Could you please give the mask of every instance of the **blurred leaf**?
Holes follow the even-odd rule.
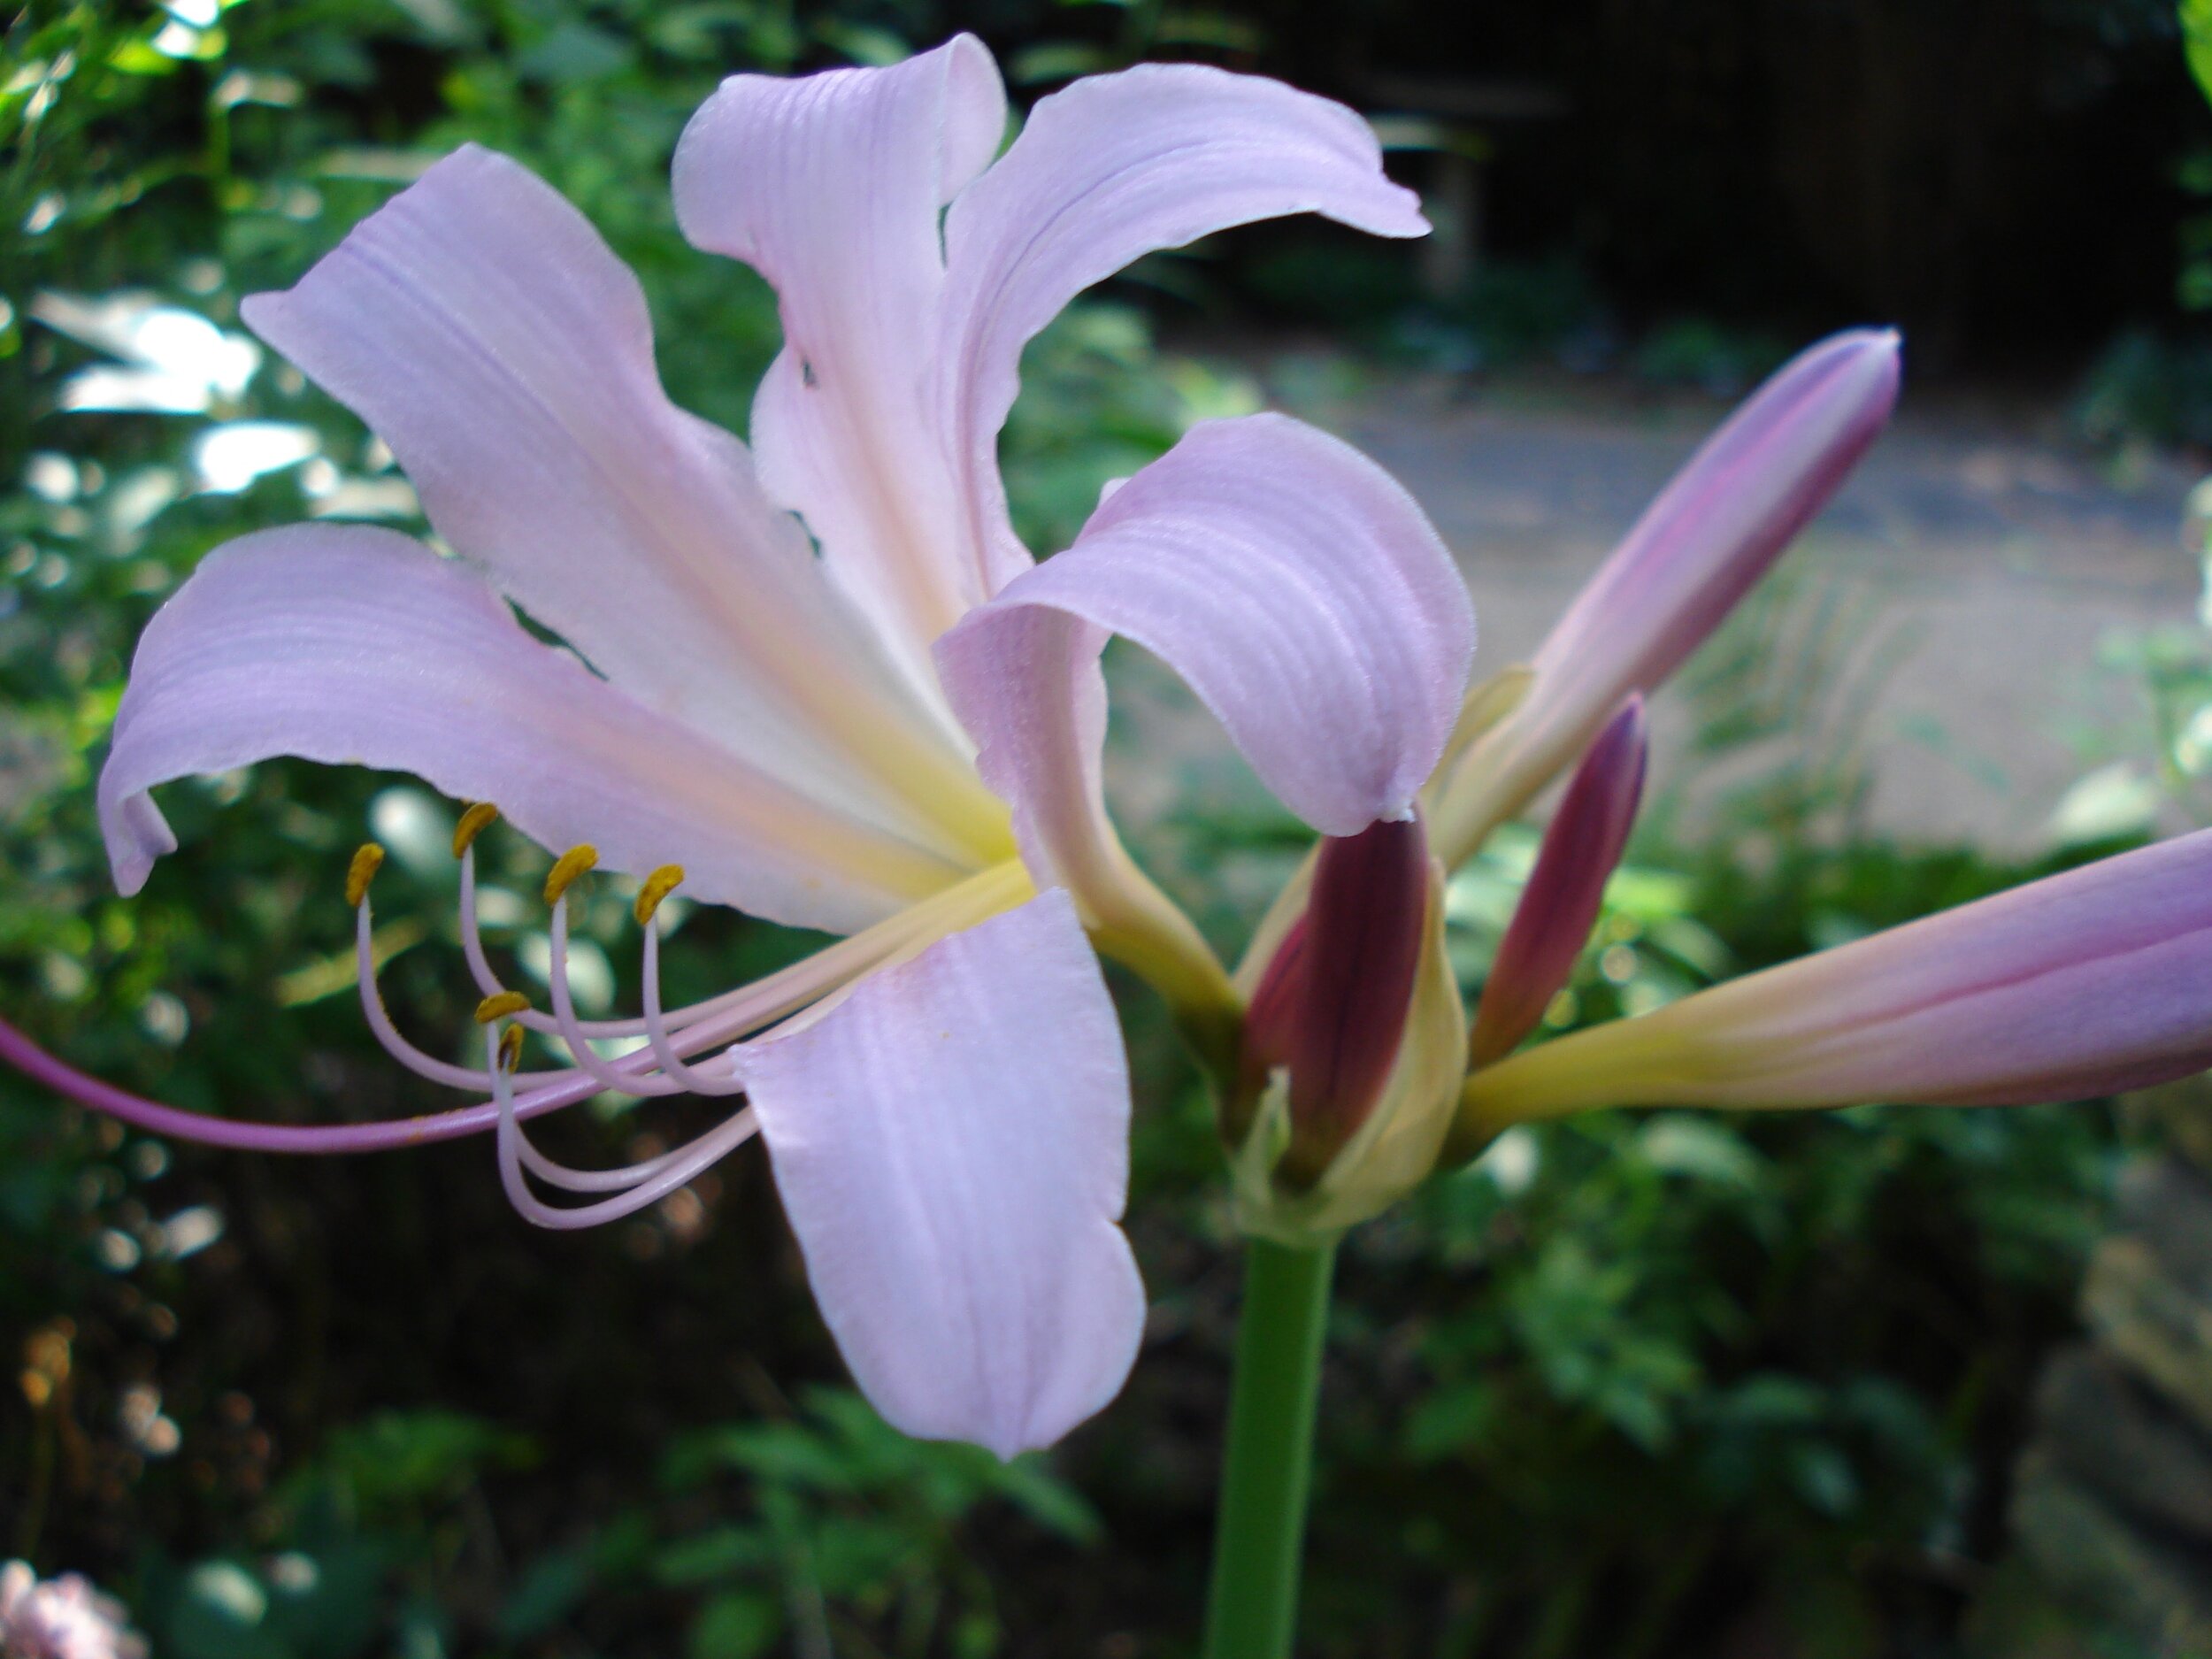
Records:
[[[783,1550],[772,1535],[757,1526],[733,1525],[712,1528],[660,1548],[654,1561],[655,1575],[666,1584],[680,1586],[702,1584],[754,1571],[772,1568],[779,1563]]]
[[[435,1409],[412,1412],[385,1412],[333,1433],[307,1479],[334,1481],[365,1509],[373,1510],[452,1494],[488,1470],[526,1468],[539,1459],[538,1447],[528,1437],[465,1414]]]
[[[769,1651],[782,1632],[786,1620],[780,1603],[769,1594],[733,1591],[716,1598],[707,1605],[694,1625],[687,1650],[691,1659],[752,1659]]]
[[[1667,1172],[1749,1187],[1757,1186],[1763,1172],[1761,1158],[1744,1141],[1723,1123],[1709,1118],[1683,1114],[1657,1114],[1647,1121],[1638,1138],[1639,1148],[1654,1166]]]
[[[553,1552],[531,1563],[503,1602],[495,1624],[503,1640],[521,1640],[541,1634],[567,1618],[582,1602],[597,1580],[593,1550],[588,1545]]]
[[[251,1571],[235,1562],[215,1561],[195,1567],[187,1577],[184,1592],[171,1614],[166,1638],[175,1659],[292,1659],[287,1646],[265,1623],[269,1606],[266,1589]]]
[[[1104,1541],[1104,1525],[1096,1512],[1076,1490],[1051,1472],[1041,1456],[1032,1455],[999,1466],[991,1473],[999,1490],[1039,1525],[1071,1542],[1089,1547]]]
[[[2177,13],[2181,26],[2185,56],[2192,73],[2208,99],[2212,99],[2212,0],[2178,0]]]
[[[2156,784],[2140,772],[2134,762],[2120,761],[2101,768],[2078,780],[2062,798],[2050,817],[2049,833],[2055,845],[2070,846],[2145,835],[2150,831],[2165,796]]]
[[[636,61],[636,49],[622,38],[586,21],[570,20],[560,23],[540,42],[525,50],[515,61],[516,72],[526,78],[565,84],[605,80],[632,69]]]

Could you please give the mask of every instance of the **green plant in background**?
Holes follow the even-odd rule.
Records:
[[[1430,1633],[1456,1651],[1650,1650],[1718,1575],[1797,1588],[1839,1653],[1896,1613],[1879,1598],[1978,1527],[1968,1473],[1992,1413],[1989,1349],[2019,1352],[2062,1294],[2078,1229],[2094,1210],[2104,1141],[2096,1125],[2053,1113],[2012,1119],[1724,1125],[1682,1117],[1517,1130],[1494,1159],[1354,1237],[1333,1348],[1355,1386],[1331,1386],[1312,1624],[1326,1652],[1358,1651],[1381,1624]],[[329,870],[364,819],[392,844],[405,913],[443,914],[449,874],[438,804],[411,786],[272,765],[183,797],[192,910],[107,900],[82,810],[83,755],[111,711],[123,654],[150,603],[216,538],[351,494],[409,512],[382,457],[266,363],[236,399],[173,417],[85,410],[44,417],[9,527],[15,613],[0,624],[11,827],[5,966],[38,988],[79,1056],[194,1107],[270,1097],[298,1072],[317,1079],[315,1110],[389,1110],[343,996],[343,933],[322,902]],[[186,255],[165,298],[232,334],[235,295],[286,280],[424,157],[465,133],[524,153],[586,204],[653,288],[657,314],[766,354],[774,338],[764,292],[687,280],[648,173],[695,95],[734,58],[780,67],[813,36],[894,55],[898,43],[767,10],[507,13],[279,17],[247,4],[208,26],[152,18],[114,27],[112,76],[56,139],[88,146],[157,104],[190,152],[122,221],[65,214],[42,228],[38,283],[94,299],[197,246],[224,250],[217,285]],[[1079,1601],[1095,1558],[1035,1548],[983,1507],[988,1466],[911,1448],[844,1397],[785,1428],[744,1427],[708,1484],[670,1494],[743,1517],[717,1565],[710,1529],[648,1509],[583,1548],[526,1543],[498,1568],[452,1555],[456,1509],[588,1511],[607,1489],[604,1470],[548,1501],[549,1471],[454,1450],[457,1476],[364,1522],[409,1651],[482,1651],[489,1641],[619,1652],[623,1627],[560,1586],[673,1586],[641,1618],[661,1629],[710,1583],[703,1651],[814,1650],[825,1628],[855,1649],[982,1651]],[[60,1306],[88,1310],[73,1421],[106,1422],[103,1368],[136,1359],[96,1326],[155,1330],[172,1300],[195,1340],[238,1338],[214,1309],[237,1263],[199,1248],[157,1142],[58,1125],[45,1102],[18,1089],[12,1314],[23,1330]],[[1678,853],[1631,871],[1555,1012],[1564,1025],[1651,1007],[1694,985],[1913,914],[2001,885],[2016,871],[1798,849],[1770,885]],[[1087,514],[1096,485],[1243,396],[1233,377],[1130,374],[1151,359],[1134,312],[1096,310],[1038,345],[1008,452],[1024,519],[1050,541]],[[1203,1502],[1172,1462],[1187,1394],[1137,1399],[1081,1471],[1125,1547],[1187,1601]],[[255,1531],[235,1494],[175,1502],[188,1479],[153,1430],[127,1489],[196,1532],[233,1529],[208,1594],[279,1606],[303,1580],[284,1534]],[[228,494],[192,494],[224,461],[202,438],[251,419],[309,429],[316,447]],[[672,943],[669,973],[707,989],[706,965],[772,966],[797,943],[697,912]],[[19,372],[44,350],[27,412],[76,370],[151,369],[33,321],[15,288]],[[1190,1102],[1141,1129],[1138,1180],[1211,1165],[1208,1132]],[[1951,1310],[1888,1306],[1895,1267],[1935,1256],[1989,1270]],[[450,1025],[465,1011],[400,935],[387,993],[411,1024]],[[1222,1225],[1202,1184],[1170,1179],[1147,1247],[1201,1278],[1173,1237]],[[679,353],[665,366],[686,403],[740,425],[751,378]],[[1223,1308],[1156,1271],[1171,1332],[1182,1318],[1199,1377],[1218,1363]],[[1533,840],[1502,836],[1449,895],[1464,924],[1533,859]],[[220,103],[211,86],[246,64],[296,80],[297,96]],[[486,874],[490,891],[526,895],[543,862],[511,849]],[[1042,1585],[983,1588],[981,1558],[1045,1562]],[[215,1409],[188,1382],[169,1404],[196,1448]],[[684,1248],[686,1223],[670,1214],[625,1240],[638,1251]],[[1478,987],[1490,933],[1454,930],[1462,985]],[[1227,859],[1245,859],[1264,825],[1198,826]],[[818,1560],[818,1607],[776,1596],[794,1562]],[[1884,1564],[1871,1586],[1837,1562],[1843,1531]],[[1114,1615],[1164,1634],[1190,1623],[1171,1594],[1164,1608]],[[286,1015],[204,987],[281,986]],[[349,1442],[410,1463],[367,1417]],[[29,202],[99,170],[55,163]],[[608,1148],[632,1143],[635,1125],[613,1115],[589,1132]],[[246,1235],[266,1198],[219,1197]],[[651,1400],[660,1381],[630,1376],[603,1398]],[[1468,1519],[1470,1485],[1501,1494],[1487,1519]],[[314,1239],[324,1224],[293,1205],[288,1237]],[[946,1527],[979,1508],[976,1536],[949,1548]],[[182,1154],[189,1181],[229,1180]],[[60,1448],[72,1416],[39,1417]],[[449,1236],[490,1235],[480,1210]],[[222,839],[192,831],[224,806]],[[115,225],[145,244],[117,257]],[[1955,1341],[1921,1345],[1949,1317]]]
[[[388,1647],[407,1655],[442,1653],[452,1640],[451,1620],[436,1599],[456,1561],[473,1547],[486,1478],[532,1467],[542,1454],[528,1439],[454,1411],[384,1412],[334,1432],[319,1455],[287,1477],[254,1521],[255,1548],[187,1563],[157,1563],[148,1571],[144,1617],[176,1659],[345,1659]]]
[[[2133,682],[2141,694],[2148,719],[2149,753],[2107,759],[2082,778],[2055,815],[2061,838],[2075,842],[2146,833],[2164,815],[2177,812],[2193,824],[2203,824],[2212,805],[2205,780],[2212,772],[2212,479],[2192,490],[2179,530],[2182,544],[2197,560],[2202,588],[2195,619],[2138,632],[2113,632],[2101,644],[2101,666]],[[2132,433],[2200,442],[2212,429],[2212,350],[2200,343],[2163,342],[2139,331],[2117,340],[2093,369],[2078,415],[2093,435],[2108,439]],[[2212,306],[2212,217],[2186,222],[2179,296],[2191,311]],[[2212,9],[2199,0],[2181,0],[2177,9],[2187,64],[2200,89],[2212,98]],[[2201,153],[2184,164],[2182,183],[2194,196],[2212,195],[2212,153]]]
[[[626,1620],[657,1616],[661,1604],[692,1605],[685,1650],[695,1659],[749,1659],[772,1652],[984,1655],[1000,1651],[1004,1632],[991,1583],[964,1533],[977,1511],[998,1506],[1038,1536],[1087,1549],[1099,1541],[1100,1520],[1078,1495],[1032,1459],[1006,1464],[972,1448],[915,1441],[895,1432],[848,1389],[810,1389],[801,1417],[694,1429],[670,1443],[651,1494],[635,1494],[615,1513],[574,1518],[570,1542],[504,1570],[482,1627],[464,1636],[442,1594],[498,1548],[485,1498],[487,1484],[544,1467],[544,1449],[525,1437],[452,1412],[383,1413],[335,1432],[318,1455],[293,1471],[253,1521],[253,1550],[147,1568],[138,1615],[174,1659],[348,1659],[361,1654],[530,1653],[559,1633],[588,1600]]]
[[[662,1464],[662,1485],[675,1498],[740,1497],[740,1516],[661,1545],[653,1571],[663,1583],[710,1592],[690,1640],[695,1659],[750,1659],[787,1639],[798,1652],[862,1651],[866,1629],[888,1630],[885,1654],[919,1656],[941,1650],[968,1659],[999,1652],[1005,1632],[989,1575],[964,1551],[958,1527],[986,1502],[1009,1505],[1041,1533],[1080,1548],[1099,1544],[1102,1528],[1091,1507],[1031,1458],[1004,1463],[976,1448],[914,1441],[888,1428],[863,1400],[846,1390],[818,1389],[807,1395],[805,1421],[746,1425],[693,1432],[672,1443]],[[714,1512],[728,1517],[733,1506],[717,1501]]]

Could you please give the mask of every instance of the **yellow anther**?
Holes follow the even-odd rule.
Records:
[[[523,1044],[523,1027],[511,1024],[502,1033],[497,1050],[499,1065],[503,1071],[511,1074],[518,1069]]]
[[[457,858],[466,851],[477,837],[500,817],[497,808],[489,803],[476,803],[466,808],[458,822],[452,841],[453,854]]]
[[[380,845],[372,841],[362,844],[352,857],[346,878],[345,895],[349,906],[357,909],[364,902],[369,887],[385,858],[385,852]]]
[[[579,844],[562,855],[555,864],[545,882],[544,899],[549,905],[558,902],[574,881],[595,866],[597,860],[595,849],[588,844]]]
[[[520,992],[507,990],[486,996],[478,1004],[474,1018],[479,1025],[488,1025],[500,1018],[523,1011],[530,1006],[528,998]]]
[[[649,924],[661,903],[685,879],[685,872],[680,865],[668,864],[656,868],[646,879],[634,902],[634,913],[641,927]]]

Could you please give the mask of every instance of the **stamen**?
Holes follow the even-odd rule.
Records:
[[[557,1028],[569,1048],[576,1068],[601,1081],[603,1087],[641,1096],[661,1096],[685,1092],[674,1080],[643,1073],[618,1071],[591,1048],[590,1041],[574,1013],[567,971],[568,948],[567,900],[564,897],[556,900],[552,910],[549,980]],[[644,1051],[634,1048],[619,1059],[640,1058]]]
[[[644,922],[641,979],[644,1018],[650,1049],[664,1074],[703,1097],[742,1093],[743,1082],[733,1075],[719,1079],[710,1078],[684,1062],[672,1047],[659,1002],[659,926],[649,918]]]
[[[480,994],[488,998],[509,993],[490,965],[481,935],[476,902],[477,888],[473,848],[463,849],[460,865],[459,935],[470,972]],[[634,1018],[601,1020],[579,1020],[579,1028],[592,1038],[636,1037],[644,1034],[643,1022]],[[550,1016],[532,1010],[516,1013],[515,1018],[527,1029],[546,1035],[557,1033],[558,1025]],[[695,1009],[680,1010],[673,1018],[679,1028],[710,1005],[702,1003]]]
[[[457,826],[452,841],[453,854],[457,859],[468,851],[479,835],[500,817],[498,810],[490,803],[475,803],[465,808]]]
[[[465,956],[480,993],[486,996],[497,995],[504,989],[489,965],[483,947],[478,918],[473,847],[464,846],[460,854],[459,929]]]
[[[520,1125],[517,1099],[504,1076],[494,1064],[490,1068],[498,1113],[495,1142],[502,1183],[511,1202],[526,1219],[543,1227],[569,1230],[588,1227],[635,1214],[689,1181],[757,1133],[757,1120],[749,1106],[673,1152],[621,1171],[600,1172],[572,1171],[546,1158],[530,1144]],[[547,1204],[531,1191],[524,1170],[526,1162],[532,1171],[558,1185],[616,1177],[635,1180],[626,1191],[597,1202],[566,1210]],[[496,1040],[487,1031],[488,1062],[496,1060]]]
[[[680,865],[666,864],[655,869],[646,879],[634,903],[634,915],[641,927],[649,927],[661,903],[685,879],[685,872]]]
[[[551,905],[558,903],[569,887],[584,874],[595,867],[598,859],[595,849],[588,844],[580,844],[561,854],[546,879],[543,891],[545,903]]]
[[[871,968],[918,937],[927,937],[933,925],[926,910],[919,918],[910,911],[832,947],[794,967],[661,1016],[671,1051],[687,1056],[731,1042],[780,1018]],[[488,962],[476,913],[473,848],[461,856],[460,933],[465,956],[480,992],[488,998],[507,993]],[[590,1020],[572,1018],[567,1025],[544,1012],[526,1008],[511,1018],[539,1034],[593,1038],[633,1038],[649,1033],[642,1018]],[[557,1087],[557,1104],[567,1105],[600,1090],[599,1074],[588,1070],[566,1074]],[[604,1068],[628,1074],[618,1086],[626,1093],[641,1093],[626,1079],[648,1072],[649,1051],[639,1048]],[[542,1091],[522,1102],[525,1115],[552,1109],[557,1097]]]
[[[518,1145],[524,1167],[540,1179],[571,1191],[603,1192],[626,1188],[657,1170],[668,1160],[665,1156],[647,1161],[642,1164],[612,1171],[580,1171],[561,1165],[541,1154],[524,1137]],[[523,1027],[511,1023],[499,1033],[495,1064],[491,1074],[495,1079],[511,1076],[518,1063],[524,1041]],[[518,994],[486,998],[478,1009],[478,1023],[488,1025],[515,1011],[507,1001],[523,1002]]]
[[[487,1091],[490,1086],[486,1073],[436,1059],[417,1048],[398,1033],[378,994],[372,946],[373,916],[365,897],[357,908],[357,969],[365,1018],[381,1045],[398,1062],[419,1075],[449,1087],[479,1092]],[[569,1079],[574,1073],[565,1071],[530,1073],[524,1080],[533,1085],[556,1084]]]
[[[491,1093],[491,1100],[437,1112],[369,1122],[309,1125],[219,1118],[174,1108],[123,1090],[58,1060],[0,1018],[0,1059],[66,1098],[151,1133],[213,1145],[282,1155],[329,1155],[419,1146],[498,1129],[503,1110],[518,1122],[575,1105],[602,1091],[597,1079],[572,1071],[508,1078],[493,1064],[480,1071],[434,1062],[399,1037],[376,993],[366,902],[357,907],[357,954],[365,1016],[384,1047],[411,1070],[451,1087]],[[731,1044],[831,995],[886,962],[1018,902],[1029,889],[1020,865],[1010,861],[770,976],[693,1006],[691,1018],[668,1043],[672,1051],[689,1056]],[[542,1179],[586,1191],[640,1179],[667,1166],[657,1158],[618,1171],[565,1171],[524,1147],[515,1156]],[[657,1057],[649,1048],[613,1063],[627,1073],[644,1074]],[[543,1016],[516,1015],[517,1023]]]
[[[385,858],[385,851],[377,842],[370,841],[359,847],[350,861],[345,883],[346,902],[350,908],[364,904],[369,887]]]
[[[488,1025],[500,1018],[519,1013],[529,1008],[528,998],[519,992],[503,990],[485,996],[479,1003],[473,1017],[479,1025]]]

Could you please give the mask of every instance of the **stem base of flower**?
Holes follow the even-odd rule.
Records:
[[[1298,1249],[1256,1238],[1249,1241],[1203,1651],[1206,1659],[1288,1659],[1294,1640],[1320,1367],[1335,1246]]]

